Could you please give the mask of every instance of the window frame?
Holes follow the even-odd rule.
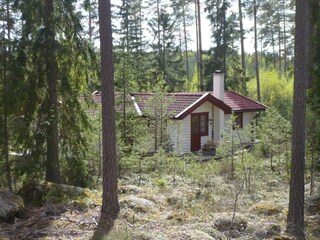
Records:
[[[235,121],[234,119],[234,124],[233,128],[234,130],[237,126],[239,129],[243,129],[243,112],[233,112],[234,117]]]
[[[198,116],[199,120],[199,134],[201,137],[204,136],[208,136],[209,132],[209,112],[201,112],[197,113],[193,113],[190,115],[197,116]],[[202,133],[201,128],[202,127],[201,122],[202,122],[201,119],[204,115],[205,132],[204,130]]]

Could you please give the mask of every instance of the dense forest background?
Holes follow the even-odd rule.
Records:
[[[0,186],[13,190],[22,183],[31,179],[46,180],[80,186],[95,186],[100,175],[101,145],[101,124],[99,112],[92,118],[92,109],[96,108],[92,98],[92,91],[100,90],[99,71],[100,58],[97,4],[95,0],[35,1],[19,0],[2,0],[0,4],[0,118],[1,131]],[[156,92],[207,91],[212,89],[212,73],[219,69],[226,73],[226,88],[242,93],[267,105],[273,113],[265,115],[261,124],[269,124],[269,129],[275,129],[280,120],[289,125],[292,115],[293,93],[294,18],[295,6],[293,1],[285,0],[278,1],[270,0],[221,1],[155,0],[121,0],[112,6],[115,74],[115,92],[125,95],[131,92]],[[319,111],[320,107],[319,96],[319,39],[320,7],[316,0],[311,0],[312,10],[310,14],[311,32],[309,61],[312,65],[308,82],[308,99],[307,126],[313,131],[307,131],[307,151],[313,159],[319,158]],[[119,170],[133,167],[128,153],[142,154],[139,149],[147,151],[143,145],[147,130],[125,108],[118,114],[117,131]],[[201,15],[209,19],[211,32],[201,32]],[[203,50],[201,42],[203,38],[211,38],[211,48]],[[251,42],[250,36],[254,36],[252,50],[249,54],[244,51],[244,46]],[[243,18],[251,19],[252,26],[246,26],[244,31]],[[190,50],[191,39],[196,39],[197,50]],[[287,133],[282,129],[275,135],[280,135],[287,139]],[[276,116],[280,119],[269,119]]]

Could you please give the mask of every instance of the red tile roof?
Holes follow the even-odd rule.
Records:
[[[192,92],[170,93],[165,93],[163,97],[169,101],[168,111],[172,113],[175,118],[182,119],[185,117],[206,101],[210,102],[221,109],[226,113],[230,113],[232,111],[240,112],[257,111],[262,111],[266,109],[266,106],[233,91],[225,91],[224,96],[224,102],[223,102],[215,97],[212,92]],[[149,98],[155,94],[152,93],[136,93],[131,95],[136,103],[136,108],[142,112],[142,115],[145,110],[146,104]],[[100,93],[94,93],[94,99],[97,104],[101,102],[100,97],[101,99]]]
[[[264,105],[247,97],[244,96],[233,91],[225,91],[224,96],[224,102],[233,109],[231,110],[234,111],[244,111],[242,112],[249,111],[262,111],[266,109],[268,107]]]

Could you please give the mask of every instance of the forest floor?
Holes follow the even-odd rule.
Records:
[[[198,172],[195,168],[193,177],[182,174],[161,174],[157,172],[142,175],[134,174],[119,179],[119,199],[121,210],[112,230],[105,239],[170,240],[245,239],[291,239],[285,237],[285,233],[288,199],[288,179],[285,172],[279,168],[273,171],[267,168],[267,163],[261,165],[259,170],[243,176],[238,175],[233,181],[221,167],[211,175],[211,163],[199,163],[202,169],[210,169],[206,173]],[[23,214],[12,223],[0,223],[0,239],[90,239],[93,234],[99,220],[101,201],[101,192],[74,188],[72,195],[55,191],[47,192],[43,203],[37,206],[28,206]],[[320,218],[318,213],[312,216],[306,215],[306,232],[309,239],[320,239]],[[306,195],[309,196],[310,184],[306,184]],[[315,186],[320,186],[318,181]],[[28,194],[33,194],[31,189]]]

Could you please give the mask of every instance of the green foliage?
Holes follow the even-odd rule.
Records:
[[[264,115],[260,122],[259,120],[259,125],[257,130],[258,134],[258,141],[257,148],[262,152],[265,157],[270,157],[270,165],[271,169],[275,168],[273,167],[274,156],[279,156],[283,151],[288,152],[290,149],[291,127],[290,122],[280,115],[279,111],[273,108],[267,110],[265,117]]]
[[[151,97],[150,97],[146,103],[145,109],[145,113],[148,118],[149,126],[149,131],[153,134],[154,146],[154,150],[158,151],[159,147],[161,147],[167,150],[170,150],[170,140],[167,129],[169,118],[172,116],[168,109],[171,103],[172,103],[172,99],[164,94],[164,93],[157,89],[155,94]]]
[[[293,93],[293,79],[291,78],[288,79],[280,78],[278,74],[274,69],[270,71],[260,71],[261,98],[262,103],[269,107],[277,109],[281,115],[287,120],[291,119],[292,115]],[[256,94],[256,79],[251,79],[247,85],[248,93],[249,97],[254,98],[252,99],[257,99]]]

